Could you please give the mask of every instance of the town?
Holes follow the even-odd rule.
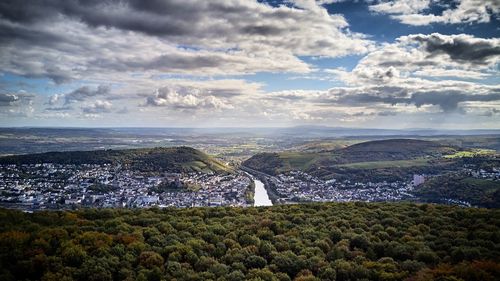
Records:
[[[0,205],[5,207],[18,208],[27,210],[64,209],[79,207],[149,207],[153,206],[166,207],[223,206],[246,206],[251,204],[253,180],[247,175],[242,173],[219,175],[211,173],[167,173],[155,175],[145,174],[138,171],[126,169],[119,165],[114,166],[109,164],[97,165],[65,165],[46,163],[42,164],[18,165],[0,165]]]
[[[369,182],[365,183],[359,182],[354,182],[349,180],[339,181],[332,179],[325,181],[300,171],[291,171],[285,174],[280,174],[275,177],[270,177],[266,180],[269,186],[279,198],[277,201],[281,203],[304,202],[327,202],[334,201],[339,202],[362,201],[368,202],[383,201],[397,201],[406,199],[410,199],[414,197],[411,193],[415,186],[424,183],[415,181],[403,182],[381,182],[377,183]],[[418,180],[422,175],[415,175]]]
[[[291,171],[276,176],[272,176],[260,173],[260,178],[265,182],[267,187],[274,195],[276,203],[286,204],[304,202],[342,202],[361,201],[366,202],[399,201],[403,200],[412,201],[421,201],[414,192],[417,188],[428,180],[442,174],[428,175],[415,174],[406,181],[383,182],[359,182],[348,180],[339,181],[335,179],[323,180],[301,171]],[[461,175],[478,179],[485,179],[500,182],[500,168],[495,167],[490,171],[479,169],[473,165],[466,165],[461,169],[453,173],[456,175]],[[441,198],[442,203],[469,207],[473,205],[469,202],[452,198]]]
[[[253,205],[255,185],[252,175],[242,171],[224,174],[194,172],[186,173],[146,173],[116,165],[106,164],[83,164],[79,165],[45,163],[41,164],[0,165],[0,207],[15,208],[31,211],[38,210],[70,209],[79,207],[122,208],[172,207],[233,206],[245,207]],[[339,202],[362,201],[366,202],[389,201],[420,201],[414,192],[418,187],[436,175],[423,175],[415,174],[406,181],[361,182],[335,179],[323,180],[301,171],[291,171],[273,176],[260,173],[257,177],[263,181],[275,204],[288,204],[304,202]],[[500,181],[500,168],[494,168],[488,172],[473,165],[467,165],[457,172],[472,178]],[[441,198],[443,203],[471,207],[472,203],[454,198]]]

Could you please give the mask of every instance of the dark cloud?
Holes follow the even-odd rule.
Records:
[[[500,93],[494,89],[484,94],[471,94],[464,91],[454,90],[419,91],[407,89],[400,87],[386,87],[380,86],[363,89],[355,88],[349,90],[337,91],[339,90],[331,91],[328,96],[323,96],[315,100],[316,102],[330,104],[334,103],[339,104],[353,106],[364,106],[376,104],[387,104],[391,105],[404,104],[408,105],[412,104],[418,107],[426,105],[432,105],[439,106],[445,112],[451,112],[457,110],[461,102],[488,102],[500,100]]]
[[[56,66],[49,66],[44,68],[45,72],[43,75],[35,75],[38,77],[42,77],[44,76],[52,80],[57,84],[61,84],[67,82],[68,82],[73,79],[72,78],[68,73],[60,69]]]
[[[390,95],[386,96],[381,96],[377,94],[361,93],[357,94],[353,94],[347,95],[342,96],[335,100],[337,103],[356,106],[357,105],[364,105],[378,103],[382,103],[394,105],[408,103],[410,99],[403,97],[399,97]]]
[[[440,54],[446,54],[453,60],[461,62],[470,62],[484,64],[491,58],[496,56],[500,56],[500,47],[499,42],[495,40],[481,39],[463,34],[448,36],[435,33],[430,35],[416,35],[409,37],[422,44],[431,57]]]
[[[212,95],[216,97],[230,98],[243,95],[243,93],[242,89],[232,88],[234,89],[216,88],[209,88],[206,90],[207,94]]]
[[[50,111],[68,111],[73,110],[73,107],[69,106],[62,106],[60,107],[51,107],[45,108],[45,110]]]
[[[314,100],[315,102],[322,103],[336,103],[354,106],[378,103],[382,103],[394,105],[401,103],[406,103],[409,94],[407,88],[395,86],[373,86],[375,87],[363,88],[337,88],[331,89],[327,95],[322,95]]]
[[[94,89],[93,89],[87,86],[84,86],[64,95],[65,105],[69,104],[74,102],[83,101],[91,97],[97,97],[106,96],[110,94],[110,90],[109,86],[101,85]]]
[[[0,65],[10,65],[11,72],[29,78],[48,78],[58,84],[70,81],[73,78],[68,71],[64,71],[54,64],[47,63],[48,60],[41,60],[40,56],[43,55],[36,52],[28,52],[21,56],[12,55],[6,56]],[[0,47],[11,48],[16,51],[23,50],[27,50],[31,48],[35,45],[46,47],[49,49],[55,48],[58,44],[64,41],[61,37],[41,30],[31,30],[24,28],[17,27],[13,28],[11,26],[5,27],[0,19]],[[6,54],[5,50],[0,49],[0,54]],[[16,46],[13,49],[10,45]]]
[[[377,115],[380,116],[394,116],[398,114],[398,112],[392,111],[380,111],[382,112],[378,112]]]
[[[23,93],[0,93],[0,106],[3,107],[17,106],[19,105],[26,104],[32,101],[35,96],[33,94]]]
[[[44,30],[37,30],[35,33],[33,29],[24,26],[8,24],[8,23],[0,21],[0,38],[3,38],[0,41],[0,45],[12,44],[16,41],[22,41],[26,43],[32,43],[36,42],[36,44],[42,46],[51,47],[56,45],[61,42],[65,41],[64,37],[61,35],[43,31]]]
[[[228,23],[238,20],[242,16],[254,16],[252,7],[241,2],[225,3],[221,1],[208,1],[204,2],[184,0],[155,0],[151,1],[133,0],[105,0],[101,1],[91,0],[29,0],[25,1],[5,0],[0,5],[0,16],[13,22],[32,24],[41,21],[47,21],[60,15],[76,19],[94,27],[102,26],[115,28],[130,31],[134,31],[157,36],[183,36],[196,34],[201,30],[215,34],[223,35],[228,30],[219,26],[213,26],[209,29],[202,22],[204,18],[218,18],[223,17],[229,20]],[[241,32],[246,34],[277,35],[282,33],[286,30],[268,25],[248,25],[240,28]],[[286,15],[280,15],[275,15],[279,18]]]
[[[481,116],[492,117],[498,115],[500,115],[500,109],[498,109],[492,108],[494,109],[490,109],[480,114]]]
[[[170,70],[168,71],[177,70],[190,70],[202,68],[210,68],[217,67],[226,62],[220,57],[216,55],[204,55],[184,56],[168,55],[164,55],[147,62],[126,62],[125,64],[129,67],[141,69],[149,69]]]
[[[418,107],[425,105],[438,105],[444,111],[448,112],[456,110],[458,108],[458,104],[462,102],[487,102],[496,101],[500,100],[500,93],[478,94],[473,94],[473,95],[458,91],[432,91],[430,92],[422,92],[413,94],[410,99],[408,103],[414,104]]]
[[[8,94],[0,93],[0,106],[10,106],[14,103],[20,99],[15,95],[11,94]]]
[[[282,33],[283,33],[283,29],[274,26],[268,25],[249,25],[251,26],[246,26],[241,29],[242,33],[246,34],[257,35],[262,35],[266,36],[271,35],[278,35]]]
[[[259,71],[304,73],[311,71],[310,65],[298,56],[321,56],[332,57],[366,53],[374,43],[360,34],[346,30],[347,24],[343,16],[330,14],[316,2],[308,8],[299,9],[288,6],[272,6],[260,1],[238,0],[231,1],[221,0],[202,1],[198,0],[44,0],[0,0],[0,53],[6,58],[0,63],[0,67],[4,72],[31,78],[47,77],[59,84],[77,79],[93,79],[100,72],[110,76],[129,72],[150,71],[199,75],[226,74],[233,75],[254,73]]]

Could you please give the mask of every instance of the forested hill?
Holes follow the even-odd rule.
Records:
[[[401,203],[323,203],[317,204],[283,205],[264,208],[229,208],[149,209],[88,209],[76,211],[24,213],[17,211],[0,209],[0,280],[201,280],[411,280],[415,281],[450,280],[493,281],[500,277],[500,211],[435,205],[420,205]]]
[[[343,148],[328,151],[314,152],[299,152],[264,153],[258,154],[243,162],[244,166],[273,175],[277,173],[289,170],[298,170],[309,171],[316,170],[323,167],[329,167],[336,165],[348,164],[365,162],[396,161],[439,157],[439,156],[456,152],[458,148],[442,145],[436,142],[412,139],[389,139],[385,140],[371,141],[356,144]]]
[[[45,163],[68,164],[120,164],[143,171],[157,171],[186,172],[197,171],[218,173],[231,171],[231,169],[222,163],[210,156],[196,149],[188,147],[170,147],[168,148],[153,148],[113,150],[79,151],[57,152],[52,152],[36,154],[19,155],[0,157],[0,164],[34,164]]]
[[[445,154],[450,154],[456,151],[457,148],[442,145],[437,142],[413,139],[389,139],[385,140],[371,141],[355,144],[339,150],[337,152],[341,157],[340,161],[348,163],[370,161],[406,160],[421,157],[435,156]]]

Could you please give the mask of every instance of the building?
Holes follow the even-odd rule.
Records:
[[[414,174],[413,177],[413,182],[412,182],[414,186],[418,186],[424,183],[425,182],[425,178],[424,175],[422,175]]]

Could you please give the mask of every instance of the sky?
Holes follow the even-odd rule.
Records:
[[[381,0],[292,0],[286,1],[218,0],[25,0],[1,0],[0,5],[0,126],[120,127],[274,127],[321,125],[337,127],[469,129],[500,128],[500,2],[496,0]]]

